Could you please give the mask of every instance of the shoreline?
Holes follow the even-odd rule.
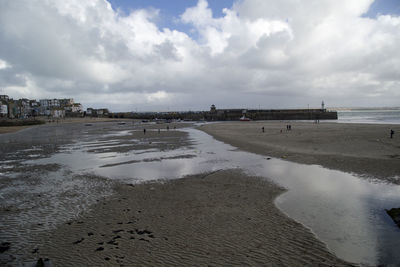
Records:
[[[400,184],[400,135],[390,139],[389,130],[393,128],[396,133],[400,133],[400,125],[372,124],[355,124],[323,123],[317,124],[310,122],[286,122],[254,121],[252,122],[225,122],[202,125],[198,128],[220,141],[227,143],[245,151],[278,158],[304,164],[319,165],[331,169],[352,173],[362,177]],[[285,130],[288,124],[292,125],[292,131]],[[261,132],[263,126],[266,132]]]

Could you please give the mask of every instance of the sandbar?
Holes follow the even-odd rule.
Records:
[[[198,127],[218,140],[232,145],[242,150],[283,159],[300,163],[320,165],[332,169],[353,173],[360,176],[388,181],[400,185],[400,125],[369,124],[335,123],[327,122],[321,123],[299,122],[253,121],[251,122],[225,122],[208,124]],[[390,139],[390,129],[395,131],[394,139]],[[285,128],[290,124],[291,130]],[[261,131],[264,126],[264,132]]]

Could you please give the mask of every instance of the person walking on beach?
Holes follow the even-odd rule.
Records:
[[[262,127],[262,131],[264,134],[265,130],[264,127]]]
[[[146,133],[146,129],[144,127],[143,132],[145,136]]]
[[[393,129],[391,129],[390,132],[390,137],[392,140],[394,133],[395,133]]]

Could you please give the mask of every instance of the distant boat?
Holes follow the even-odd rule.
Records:
[[[127,123],[123,122],[119,122],[118,125],[125,125]]]
[[[238,120],[243,121],[251,121],[251,119],[244,116],[244,115]]]

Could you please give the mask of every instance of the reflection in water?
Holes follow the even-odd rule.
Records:
[[[129,151],[124,153],[103,151],[103,153],[95,153],[92,149],[112,145],[114,141],[102,142],[89,140],[64,147],[61,152],[44,159],[34,159],[24,162],[28,164],[61,164],[76,174],[89,173],[131,183],[159,179],[171,179],[180,178],[186,175],[215,171],[221,169],[242,168],[247,174],[266,177],[289,190],[277,198],[276,205],[291,217],[308,227],[338,256],[349,261],[373,264],[384,263],[400,263],[400,254],[396,253],[400,244],[400,232],[383,210],[400,206],[400,186],[380,183],[372,183],[342,172],[330,170],[314,165],[303,165],[275,159],[268,160],[263,156],[240,151],[229,145],[219,142],[203,132],[193,129],[186,129],[194,143],[194,146],[164,151],[159,151],[153,148]],[[119,131],[109,136],[119,136],[128,135],[130,131]]]

